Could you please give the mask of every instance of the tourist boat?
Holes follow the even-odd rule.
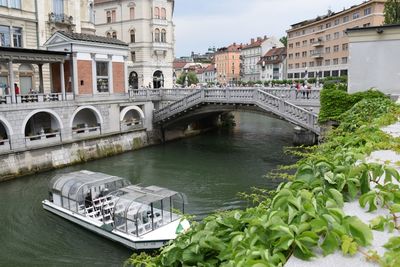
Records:
[[[190,226],[188,221],[182,217],[184,211],[185,197],[180,193],[156,186],[143,187],[129,184],[130,182],[122,178],[101,173],[88,171],[78,171],[54,177],[49,184],[49,199],[43,201],[43,208],[51,212],[112,240],[120,243],[130,248],[139,250],[156,249],[161,247],[171,240],[175,239],[178,234],[187,230]]]

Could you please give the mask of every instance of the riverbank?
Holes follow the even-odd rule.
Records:
[[[398,266],[400,256],[397,250],[397,245],[400,241],[393,232],[388,234],[392,239],[385,244],[386,252],[368,251],[373,241],[373,230],[399,231],[400,225],[397,219],[400,206],[399,185],[400,176],[396,169],[387,164],[376,164],[367,161],[365,157],[374,151],[379,149],[399,151],[398,140],[380,130],[381,127],[395,123],[400,115],[400,108],[383,96],[371,99],[364,99],[339,117],[341,125],[325,138],[325,143],[313,149],[300,152],[304,157],[294,167],[297,171],[290,181],[279,186],[276,191],[255,194],[253,200],[259,205],[243,211],[238,210],[211,215],[199,224],[194,225],[192,229],[163,250],[159,256],[149,259],[144,256],[133,255],[130,260],[137,262],[141,260],[149,266],[165,266],[202,264],[206,266],[281,266],[294,257],[304,260],[315,259],[316,255],[329,255],[341,250],[345,261],[348,257],[359,253],[364,264],[367,260],[383,266]],[[360,206],[364,213],[366,207],[371,213],[381,208],[387,211],[386,216],[374,217],[372,222],[364,222],[353,213],[349,213],[348,204]]]

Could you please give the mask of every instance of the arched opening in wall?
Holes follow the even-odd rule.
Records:
[[[123,108],[120,113],[120,118],[121,130],[123,131],[135,129],[139,128],[143,128],[144,120],[144,113],[141,107],[137,106],[129,106],[124,108]]]
[[[129,76],[129,85],[131,89],[137,89],[139,88],[138,83],[138,74],[134,71],[132,71]]]
[[[9,136],[8,130],[5,124],[0,120],[0,150],[7,149],[7,151],[10,147]]]
[[[27,94],[33,91],[33,80],[34,72],[32,66],[28,64],[21,64],[19,68],[19,82],[20,94]]]
[[[60,130],[61,126],[58,118],[57,118],[52,114],[48,112],[42,111],[43,112],[38,112],[32,115],[27,122],[25,126],[25,139],[27,144],[32,141],[44,140],[61,138]]]
[[[101,134],[101,121],[100,114],[95,109],[87,108],[83,108],[76,111],[75,110],[75,115],[73,116],[72,123],[72,131],[73,135]]]
[[[157,70],[159,71],[154,72],[153,77],[153,88],[157,89],[158,88],[162,88],[164,85],[164,76],[162,72],[162,71]]]

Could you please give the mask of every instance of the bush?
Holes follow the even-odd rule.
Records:
[[[364,99],[388,98],[384,94],[378,91],[374,90],[369,90],[365,92],[361,92],[357,93],[351,95],[346,92],[342,90],[337,89],[337,87],[333,87],[325,90],[325,87],[321,92],[321,96],[320,100],[321,104],[321,107],[319,115],[319,122],[321,123],[329,121],[329,120],[340,121],[340,116],[344,113],[349,110],[357,103]]]

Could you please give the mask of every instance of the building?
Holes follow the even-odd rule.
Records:
[[[274,47],[267,52],[260,60],[257,65],[259,66],[260,70],[260,75],[259,80],[263,81],[263,82],[267,81],[276,80],[281,80],[285,79],[287,75],[286,62],[287,52],[285,47],[280,47],[278,48]]]
[[[237,84],[240,79],[240,53],[242,46],[235,43],[227,47],[219,48],[215,54],[216,79],[219,84],[226,85],[230,84],[231,85]]]
[[[215,84],[216,82],[216,73],[215,64],[213,63],[206,68],[205,67],[204,74],[204,82],[210,84]]]
[[[349,87],[348,91],[352,93],[361,91],[365,91],[371,88],[375,88],[387,94],[400,96],[400,77],[399,73],[400,67],[400,25],[385,25],[372,27],[348,29],[350,59],[349,60],[349,78],[348,83]]]
[[[94,34],[95,30],[93,22],[93,0],[74,1],[58,0],[49,1],[41,0],[34,1],[14,0],[2,0],[0,3],[0,46],[9,47],[35,49],[43,48],[44,44],[53,33],[59,30],[70,32]],[[43,92],[44,88],[50,88],[50,73],[48,68],[48,64],[38,64],[34,61],[28,64],[13,64],[14,80],[18,85],[22,94],[28,93],[31,89],[37,92]],[[5,65],[1,65],[0,82],[0,89],[3,94],[5,89],[9,84],[8,77],[9,68]]]
[[[336,13],[329,11],[327,15],[293,24],[287,32],[288,38],[287,58],[288,70],[288,78],[293,79],[304,78],[307,72],[309,78],[318,77],[343,76],[348,75],[348,67],[349,53],[348,49],[349,39],[345,33],[347,29],[382,25],[384,19],[383,15],[385,0],[370,0]]]
[[[130,53],[128,66],[129,76],[129,84],[131,88],[149,87],[154,88],[167,87],[172,88],[173,84],[173,72],[174,50],[175,39],[174,34],[173,14],[174,10],[174,0],[122,0],[118,1],[112,0],[95,0],[95,16],[96,34],[119,39],[129,44]]]
[[[262,37],[258,37],[255,39],[251,39],[250,43],[243,46],[241,50],[241,77],[242,81],[246,82],[251,81],[259,81],[261,72],[261,67],[258,63],[263,55],[268,51],[274,47],[283,47],[283,45],[280,41],[273,37],[267,38],[267,36]]]

